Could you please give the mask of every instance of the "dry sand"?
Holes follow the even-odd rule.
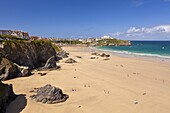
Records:
[[[110,60],[103,60],[103,58],[95,59],[90,59],[91,53],[89,49],[85,47],[63,47],[66,51],[70,52],[70,57],[75,59],[79,63],[73,64],[66,64],[62,61],[58,63],[61,67],[61,70],[47,71],[47,75],[43,76],[38,75],[37,72],[32,76],[5,81],[4,83],[12,83],[14,88],[14,92],[19,95],[17,99],[11,103],[7,110],[7,113],[68,113],[170,113],[170,63],[165,61],[150,60],[146,60],[139,58],[124,58],[116,56],[111,56]],[[67,101],[62,103],[49,105],[47,104],[38,103],[30,99],[29,96],[33,94],[29,92],[29,91],[36,87],[41,87],[47,84],[51,84],[62,89],[64,93],[70,95]],[[82,56],[82,59],[76,58],[77,55]]]

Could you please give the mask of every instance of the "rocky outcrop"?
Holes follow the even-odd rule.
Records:
[[[6,58],[2,58],[0,66],[0,80],[6,80],[14,78],[21,76],[22,76],[21,72],[18,67],[7,59]]]
[[[4,84],[0,81],[0,113],[5,113],[6,112],[6,108],[8,104],[16,98],[16,96],[13,91],[13,88],[11,84],[10,85]]]
[[[68,96],[69,95],[63,94],[63,93],[61,89],[55,87],[48,84],[45,86],[40,88],[36,88],[32,91],[30,92],[34,92],[37,94],[29,97],[37,102],[40,102],[49,104],[53,104],[63,102],[67,100]]]
[[[61,52],[57,53],[57,56],[63,58],[68,58],[69,55],[70,54],[65,51],[63,49]]]
[[[31,74],[31,70],[37,68],[46,69],[53,68],[58,69],[57,65],[56,67],[56,62],[62,58],[56,56],[56,52],[52,45],[50,41],[38,40],[39,41],[34,41],[30,42],[26,41],[6,41],[4,44],[4,48],[0,48],[0,80],[6,80],[18,77],[23,77],[32,75]]]
[[[77,63],[77,61],[73,60],[75,59],[70,58],[66,60],[65,63]]]
[[[59,59],[58,57],[54,56],[53,56],[49,58],[46,63],[44,67],[41,67],[37,70],[42,70],[53,69],[57,69],[61,67],[59,66],[57,66],[56,63]]]
[[[103,57],[110,57],[110,55],[109,54],[101,53],[102,54],[95,52],[90,54],[93,55]]]
[[[25,66],[30,68],[28,69],[35,69],[33,68],[43,67],[48,59],[51,57],[56,55],[56,53],[53,47],[52,46],[51,42],[41,40],[43,41],[22,42],[14,41],[5,42],[4,46],[5,47],[0,49],[1,56],[2,56],[6,58],[12,62],[17,64],[21,66]]]
[[[46,63],[44,67],[44,68],[48,69],[51,68],[55,68],[56,66],[56,64],[57,60],[55,56],[53,56],[49,58]]]

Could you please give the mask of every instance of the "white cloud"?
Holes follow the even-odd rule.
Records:
[[[170,25],[161,25],[159,26],[149,27],[145,27],[141,28],[131,27],[125,32],[119,32],[111,33],[108,35],[112,35],[111,36],[123,39],[139,40],[170,40]]]

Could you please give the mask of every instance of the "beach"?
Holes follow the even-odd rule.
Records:
[[[141,58],[127,57],[123,57],[111,55],[110,60],[104,60],[104,58],[100,57],[97,59],[90,59],[91,53],[94,51],[87,47],[63,47],[63,49],[70,53],[69,57],[74,59],[78,62],[73,64],[68,64],[64,63],[65,59],[56,64],[61,66],[61,68],[57,70],[49,71],[42,71],[48,73],[44,76],[40,76],[38,71],[34,71],[34,75],[28,77],[24,77],[13,79],[3,82],[4,83],[13,84],[14,92],[19,95],[15,101],[11,102],[7,109],[7,113],[69,113],[169,113],[170,109],[170,89],[170,62],[165,60],[146,60]],[[62,89],[64,93],[69,95],[69,98],[65,102],[56,104],[46,104],[38,103],[30,99],[30,96],[34,94],[29,91],[35,88],[41,87],[47,85],[45,84],[50,84],[54,86],[58,87]],[[80,56],[83,58],[78,58],[75,56]]]

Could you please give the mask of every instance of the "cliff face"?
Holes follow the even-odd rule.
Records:
[[[22,42],[8,41],[10,42],[5,42],[4,47],[0,51],[2,55],[2,56],[6,58],[12,62],[17,64],[21,66],[25,66],[30,68],[28,69],[32,69],[44,66],[47,60],[51,57],[56,55],[56,53],[53,47],[52,46],[51,42],[47,41],[38,41],[26,42]]]
[[[0,113],[5,113],[6,111],[6,109],[7,105],[11,102],[9,101],[13,101],[16,97],[16,96],[13,91],[12,85],[10,84],[11,85],[3,84],[0,80]]]
[[[32,41],[5,41],[3,47],[4,48],[0,48],[0,80],[6,80],[18,77],[27,76],[31,75],[30,69],[31,70],[37,68],[46,69],[53,68],[57,69],[56,60],[57,62],[56,52],[52,45],[50,41],[44,40],[36,40]]]

